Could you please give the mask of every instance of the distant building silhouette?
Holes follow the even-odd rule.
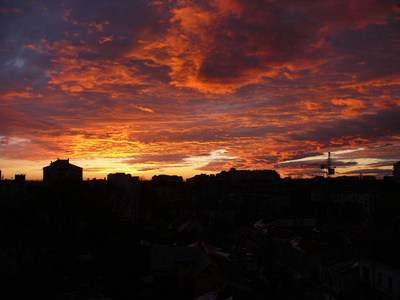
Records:
[[[226,179],[231,183],[235,184],[238,183],[242,183],[251,182],[255,183],[272,181],[276,181],[280,179],[280,175],[274,170],[236,170],[235,168],[231,168],[228,172],[224,171],[217,174],[217,178]]]
[[[51,162],[49,166],[43,168],[43,181],[46,183],[52,183],[73,182],[82,182],[82,168],[69,163],[69,159],[63,160],[57,159],[55,162]]]
[[[19,182],[21,183],[25,182],[25,174],[15,174],[15,182]]]
[[[400,183],[400,161],[396,162],[398,163],[393,164],[393,172],[394,180],[396,183]]]
[[[142,192],[140,181],[138,176],[133,176],[129,174],[120,173],[107,174],[107,180],[112,186],[112,209],[114,214],[121,220],[129,221],[133,222],[137,221],[141,214],[142,200],[141,194]]]
[[[154,175],[151,180],[153,183],[162,184],[179,184],[183,183],[183,179],[181,176],[173,175]]]
[[[137,182],[139,181],[139,177],[137,176],[133,176],[129,174],[121,173],[115,173],[111,174],[108,174],[107,177],[107,181],[109,181],[115,183],[126,183]]]
[[[194,184],[205,184],[209,183],[213,180],[215,180],[216,176],[213,174],[208,175],[206,174],[200,174],[198,175],[193,176],[195,177],[187,178],[186,181],[187,183]]]

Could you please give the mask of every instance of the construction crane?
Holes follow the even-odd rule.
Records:
[[[303,164],[299,167],[304,168],[316,168],[318,167],[323,170],[326,170],[326,173],[327,177],[331,177],[330,176],[335,174],[335,168],[336,168],[332,163],[331,157],[331,153],[329,152],[328,152],[328,158],[326,163],[324,164]]]
[[[325,169],[327,170],[326,173],[328,177],[335,174],[335,168],[336,168],[332,163],[331,158],[331,154],[332,153],[328,152],[328,156],[327,163],[320,166],[321,169]]]

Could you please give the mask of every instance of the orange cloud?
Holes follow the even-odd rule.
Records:
[[[65,40],[56,41],[51,44],[47,40],[42,39],[38,44],[34,45],[32,44],[24,45],[24,47],[33,50],[53,55],[56,54],[60,56],[69,56],[78,57],[80,52],[93,52],[93,50],[86,46],[82,45],[76,45],[72,44],[72,42]]]
[[[318,110],[322,108],[322,104],[318,102],[308,100],[304,100],[300,102],[302,103],[301,104],[305,106],[307,110],[307,111]]]
[[[169,20],[170,26],[164,35],[148,36],[142,40],[139,48],[132,49],[130,57],[150,59],[159,64],[170,67],[171,84],[180,87],[189,87],[201,91],[221,94],[230,93],[241,87],[262,82],[265,77],[277,77],[284,68],[297,72],[304,70],[314,70],[330,61],[328,57],[334,49],[331,43],[325,39],[328,30],[331,35],[343,29],[348,28],[348,24],[357,24],[359,29],[376,22],[375,17],[385,17],[391,8],[373,1],[366,8],[357,0],[350,1],[350,4],[338,5],[331,3],[318,4],[310,8],[296,5],[284,7],[278,2],[270,1],[261,8],[258,2],[232,1],[212,1],[207,4],[190,1],[178,1],[178,5],[171,11],[172,16]],[[291,24],[280,27],[278,17],[284,9],[288,11],[302,9],[327,27],[317,27],[310,22],[294,18]],[[318,14],[318,9],[324,14],[333,11],[333,16],[323,20]],[[287,79],[294,80],[296,75],[285,72]],[[311,43],[312,47],[306,48],[301,43]],[[376,11],[370,12],[369,7],[375,7]],[[309,36],[303,32],[309,27]],[[356,16],[352,13],[356,8],[358,12]],[[343,11],[339,11],[340,6],[346,15],[342,17]],[[280,35],[275,35],[279,29]],[[342,22],[347,27],[341,26]],[[325,57],[320,54],[324,52]]]
[[[136,106],[137,108],[143,111],[153,113],[155,112],[153,110],[149,108],[145,108],[140,106]]]
[[[374,106],[379,107],[377,108],[390,109],[395,109],[399,107],[400,107],[400,99],[379,99],[379,100],[374,102]]]
[[[81,21],[73,20],[72,19],[71,23],[76,25],[80,25],[88,29],[88,33],[93,33],[93,29],[96,29],[96,31],[100,32],[104,31],[104,25],[108,25],[109,23],[109,21],[95,22],[91,22],[89,23]],[[69,16],[70,12],[68,15]]]
[[[62,18],[63,20],[68,21],[68,17],[69,17],[72,11],[72,9],[68,9],[70,10],[65,10],[63,15]]]
[[[100,38],[99,43],[101,44],[112,41],[113,39],[113,35],[109,35],[111,36],[105,37]]]
[[[7,14],[11,12],[16,13],[22,13],[21,9],[15,8],[4,8],[0,7],[0,13]]]
[[[17,97],[22,98],[30,98],[28,99],[37,98],[41,98],[44,96],[41,94],[35,94],[28,91],[20,91],[22,92],[14,91],[10,91],[3,93],[2,96],[5,99],[9,99]]]
[[[114,89],[110,89],[111,84],[119,86],[126,85],[135,85],[140,83],[140,76],[136,76],[136,72],[135,68],[129,67],[114,61],[96,62],[82,59],[58,58],[52,61],[61,67],[62,71],[51,71],[46,75],[51,78],[50,84],[58,86],[64,91],[73,92],[89,91],[96,92],[112,93]]]
[[[331,101],[334,105],[339,106],[345,107],[342,111],[343,114],[351,116],[357,115],[365,111],[367,107],[365,101],[357,99],[332,99]]]

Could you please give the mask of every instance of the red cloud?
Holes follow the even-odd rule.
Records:
[[[342,30],[359,29],[371,24],[381,24],[392,10],[391,1],[363,1],[359,0],[345,1],[318,2],[292,1],[247,1],[232,0],[228,1],[211,1],[206,4],[193,1],[180,2],[178,6],[172,10],[172,17],[169,21],[170,27],[164,35],[142,40],[142,47],[131,52],[131,56],[148,58],[160,64],[168,65],[171,69],[172,84],[181,87],[191,87],[204,92],[229,93],[243,86],[260,82],[266,77],[274,77],[280,74],[280,71],[286,69],[298,71],[315,68],[330,61],[320,52],[325,51],[325,56],[333,49],[331,45],[325,38]]]
[[[331,99],[332,103],[337,106],[343,106],[345,107],[342,112],[343,114],[353,116],[362,113],[367,107],[365,101],[357,99]]]
[[[100,38],[99,43],[101,44],[112,41],[113,39],[113,35],[109,35],[111,36],[105,37]]]

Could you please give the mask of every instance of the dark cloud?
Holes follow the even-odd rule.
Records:
[[[350,161],[352,162],[347,162],[339,161],[335,160],[333,163],[335,166],[340,167],[350,166],[354,166],[358,165],[358,162]]]
[[[293,167],[297,168],[306,169],[313,169],[320,168],[322,165],[326,165],[327,161],[322,159],[320,160],[316,160],[304,161],[286,162],[275,165],[275,167],[280,168],[284,167],[285,168]],[[358,163],[354,161],[349,162],[345,162],[338,160],[334,160],[333,162],[332,160],[332,165],[336,167],[345,167],[354,166],[358,165]]]
[[[137,171],[141,172],[154,171],[162,172],[164,170],[165,166],[152,166],[150,167],[142,167],[137,169]]]
[[[397,124],[397,121],[400,117],[400,110],[380,110],[373,114],[364,114],[355,118],[338,120],[331,120],[322,124],[315,124],[313,128],[301,132],[290,134],[289,137],[294,140],[300,141],[305,140],[310,140],[317,141],[327,147],[333,147],[357,144],[365,144],[376,141],[383,136],[391,136],[400,134],[400,130]]]
[[[387,167],[393,167],[394,162],[390,161],[388,162],[372,163],[367,166],[370,166],[372,168]]]
[[[184,159],[189,157],[187,155],[177,154],[140,154],[142,155],[137,155],[132,157],[132,158],[125,161],[126,163],[133,164],[155,164],[159,163],[166,164],[172,164],[181,163]]]
[[[314,152],[308,153],[304,151],[297,151],[299,152],[291,157],[290,156],[290,160],[295,160],[299,159],[312,157],[317,156],[323,155],[325,153],[319,152]]]

